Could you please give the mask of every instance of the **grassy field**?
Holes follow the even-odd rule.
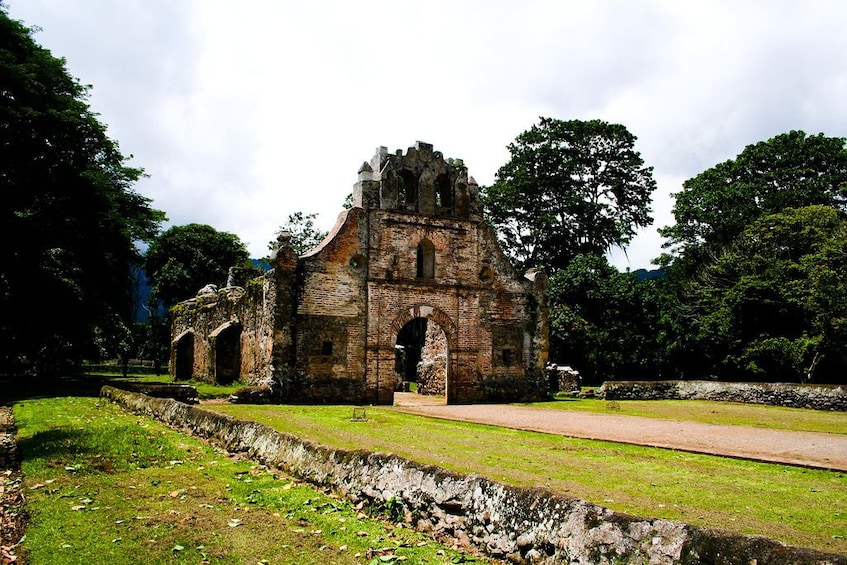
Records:
[[[407,561],[413,563],[460,563],[473,560],[395,523],[370,519],[360,509],[247,461],[237,461],[197,440],[171,430],[145,418],[126,413],[113,404],[94,397],[67,397],[55,398],[27,398],[14,404],[30,522],[21,548],[25,562],[32,565],[47,564],[198,563],[371,564]],[[389,512],[388,508],[369,508],[372,513]]]
[[[695,524],[772,537],[788,544],[847,554],[847,481],[844,474],[619,444],[567,438],[480,425],[436,420],[397,412],[389,408],[367,408],[368,422],[351,422],[352,406],[269,406],[215,405],[208,408],[251,420],[330,446],[391,452],[407,458],[463,472],[478,473],[510,484],[546,487],[563,494],[589,500],[629,514],[668,518]],[[627,405],[621,401],[621,413],[630,413]],[[650,404],[656,409],[662,402]]]

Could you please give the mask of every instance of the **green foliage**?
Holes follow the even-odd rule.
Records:
[[[631,240],[637,228],[651,225],[650,200],[655,186],[651,167],[645,167],[640,154],[634,150],[635,137],[624,126],[600,121],[564,121],[541,117],[539,123],[521,134],[508,147],[512,158],[498,171],[495,184],[482,190],[489,220],[494,225],[508,255],[523,268],[544,266],[554,270],[563,268],[578,254],[603,254],[613,246],[623,246]]]
[[[116,143],[107,136],[105,127],[87,105],[88,89],[67,72],[65,62],[34,42],[31,30],[8,17],[4,6],[0,6],[0,155],[0,184],[4,197],[0,220],[8,236],[0,253],[0,371],[34,371],[44,375],[54,374],[66,363],[107,351],[122,354],[126,348],[133,312],[133,268],[141,261],[135,243],[153,239],[165,214],[150,207],[150,201],[130,189],[144,171],[128,166]]]
[[[628,272],[621,273],[609,264],[604,257],[596,255],[578,255],[564,268],[551,277],[548,292],[551,327],[551,358],[575,367],[589,383],[599,383],[606,379],[625,379],[656,378],[658,370],[657,345],[654,331],[658,315],[652,293],[657,281],[638,282],[636,274]]]
[[[315,227],[314,221],[317,217],[317,213],[305,214],[298,211],[288,216],[286,223],[280,226],[279,232],[285,231],[291,233],[291,243],[296,253],[301,255],[309,251],[321,243],[328,233],[320,230]],[[268,249],[273,249],[275,242],[269,242]]]
[[[754,221],[715,262],[706,268],[692,286],[694,292],[692,304],[698,319],[696,339],[709,354],[709,370],[727,379],[749,380],[842,382],[847,366],[847,249],[847,221],[839,211],[831,207],[818,205],[795,209],[790,208]]]
[[[207,284],[223,285],[226,281],[229,268],[233,266],[241,266],[247,262],[249,257],[247,250],[236,234],[218,231],[209,225],[198,224],[170,227],[152,242],[146,254],[146,270],[151,282],[153,300],[160,300],[169,306],[194,296],[197,291]]]
[[[763,215],[777,213],[787,208],[796,208],[819,204],[843,209],[847,203],[847,155],[844,138],[826,137],[822,134],[807,136],[803,131],[791,131],[768,140],[747,146],[735,159],[718,164],[684,183],[683,190],[675,195],[676,200],[673,211],[676,221],[675,225],[661,229],[660,233],[669,239],[668,246],[674,248],[676,254],[685,256],[699,264],[709,252],[720,252],[722,247],[728,245],[752,222]]]

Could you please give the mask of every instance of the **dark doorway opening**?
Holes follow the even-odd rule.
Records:
[[[225,385],[230,384],[239,379],[241,359],[240,360],[241,330],[239,325],[231,325],[222,330],[216,337],[215,342],[215,379],[218,384]]]
[[[191,379],[193,375],[194,359],[194,333],[187,332],[177,339],[175,346],[174,375],[175,380],[187,380]]]

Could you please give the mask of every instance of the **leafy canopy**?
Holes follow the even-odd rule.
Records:
[[[223,285],[226,281],[229,269],[233,266],[242,266],[249,258],[246,248],[237,235],[217,230],[211,226],[203,224],[190,224],[182,226],[173,226],[161,234],[151,245],[146,254],[146,270],[152,286],[152,294],[155,300],[160,300],[167,305],[171,305],[194,296],[197,291],[207,284]]]
[[[697,316],[696,335],[698,345],[706,351],[711,362],[710,370],[723,378],[737,380],[800,381],[842,382],[847,369],[847,264],[847,219],[837,210],[828,206],[816,205],[800,208],[787,208],[778,213],[765,216],[750,224],[725,252],[707,268],[693,286]]]
[[[675,225],[660,229],[660,233],[669,240],[666,246],[673,248],[677,255],[695,255],[704,251],[717,251],[729,244],[749,225],[759,217],[787,209],[821,204],[843,209],[847,203],[847,151],[844,138],[826,137],[822,134],[807,136],[803,131],[791,131],[768,140],[747,146],[735,159],[721,163],[686,181],[681,192],[676,194],[674,207]]]
[[[555,273],[550,279],[548,298],[550,304],[551,352],[555,358],[578,369],[587,383],[600,384],[604,379],[615,378],[633,379],[642,378],[655,378],[658,362],[657,357],[656,328],[658,316],[654,294],[655,281],[639,281],[635,273],[618,271],[601,255],[578,255],[563,269]]]
[[[623,126],[598,120],[584,121],[577,120],[565,121],[541,117],[539,123],[521,134],[508,147],[512,158],[498,171],[495,184],[483,191],[488,218],[496,228],[507,253],[522,268],[546,266],[554,270],[563,268],[578,254],[603,254],[612,247],[626,245],[635,234],[637,228],[651,225],[650,207],[651,195],[655,188],[651,167],[646,167],[639,153],[634,149],[635,137]]]
[[[150,201],[131,189],[144,171],[126,165],[126,159],[87,103],[88,89],[66,71],[65,62],[34,42],[31,29],[8,17],[5,7],[0,4],[0,185],[4,198],[0,219],[7,235],[0,249],[0,363],[6,371],[33,369],[44,375],[82,357],[112,353],[128,339],[133,313],[133,267],[141,261],[135,243],[153,239],[165,214],[150,207]]]

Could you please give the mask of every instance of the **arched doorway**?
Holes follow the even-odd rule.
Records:
[[[241,326],[236,323],[228,323],[209,335],[213,339],[210,351],[212,356],[211,363],[214,371],[215,383],[223,385],[230,384],[239,379],[241,362]]]
[[[187,331],[176,339],[173,346],[174,352],[174,380],[188,380],[192,378],[194,366],[194,333]]]
[[[433,320],[422,317],[417,317],[407,322],[397,334],[395,345],[395,372],[398,391],[415,390],[418,394],[446,400],[448,394],[449,374],[450,370],[448,340],[446,334],[439,324]]]

